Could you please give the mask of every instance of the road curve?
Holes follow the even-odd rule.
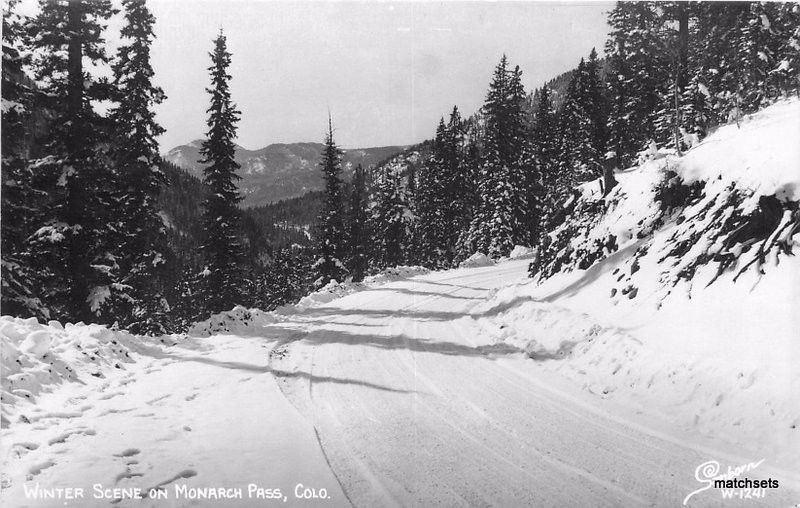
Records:
[[[588,394],[568,395],[551,387],[547,375],[522,353],[509,346],[488,344],[484,333],[469,311],[496,287],[524,277],[527,263],[518,261],[492,267],[436,273],[359,292],[293,317],[286,325],[304,329],[273,360],[281,370],[311,373],[306,376],[284,376],[280,381],[282,392],[315,427],[326,457],[349,501],[356,506],[679,506],[687,494],[703,486],[694,477],[696,466],[710,459],[709,453],[593,408]],[[796,491],[768,491],[767,505],[788,504],[798,499]],[[703,492],[692,499],[692,505],[722,505],[718,492]]]

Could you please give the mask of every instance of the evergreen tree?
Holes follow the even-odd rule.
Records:
[[[560,120],[560,167],[559,176],[562,181],[559,185],[561,191],[568,191],[578,183],[598,178],[603,172],[605,153],[605,130],[606,118],[604,97],[598,74],[596,54],[593,50],[589,62],[581,60],[569,84]]]
[[[253,306],[263,310],[272,310],[282,305],[295,303],[312,290],[311,269],[314,254],[308,248],[293,248],[291,249],[283,249],[275,253],[274,258],[267,268],[258,276],[255,282],[255,291]]]
[[[404,264],[412,235],[412,214],[407,193],[407,178],[404,182],[400,169],[392,164],[387,164],[377,179],[373,206],[371,212],[372,230],[375,236],[375,263],[378,268],[387,268]]]
[[[447,199],[448,190],[445,179],[445,173],[447,169],[447,128],[442,117],[439,123],[427,161],[422,167],[419,174],[419,185],[416,193],[417,199],[416,215],[417,219],[415,235],[417,240],[414,251],[417,262],[427,267],[434,268],[440,268],[449,264],[445,254],[448,247],[448,239],[447,229],[454,227],[446,221],[445,215],[448,204]]]
[[[349,223],[348,242],[349,251],[348,260],[348,267],[354,282],[362,281],[368,269],[369,253],[371,242],[369,230],[369,222],[367,206],[366,172],[359,163],[354,172],[352,180],[352,190],[350,200],[350,213],[348,219]]]
[[[36,278],[30,266],[30,254],[27,250],[27,239],[30,234],[36,212],[35,204],[40,198],[31,186],[32,173],[26,161],[25,124],[30,115],[29,109],[31,90],[24,83],[23,65],[25,58],[20,49],[23,35],[23,19],[14,12],[17,1],[7,3],[2,22],[2,96],[3,108],[1,133],[2,137],[2,190],[0,194],[2,205],[0,212],[0,252],[2,256],[2,287],[0,303],[2,314],[48,318],[48,311],[35,296]]]
[[[122,290],[117,296],[118,304],[117,315],[121,323],[135,333],[164,333],[168,308],[164,297],[162,275],[168,259],[165,229],[157,208],[158,193],[165,182],[165,176],[161,170],[156,137],[165,131],[155,120],[152,105],[161,103],[164,98],[163,91],[152,83],[153,72],[150,62],[150,47],[153,37],[154,18],[147,8],[144,0],[124,0],[126,25],[122,29],[121,36],[129,43],[120,47],[113,69],[118,104],[111,114],[116,140],[112,153],[119,173],[120,193],[117,203],[122,215],[118,227],[121,237],[120,248],[116,257],[121,273],[120,282]]]
[[[323,287],[332,280],[343,282],[349,273],[341,260],[345,258],[346,252],[346,234],[343,202],[341,172],[341,162],[342,152],[335,143],[333,137],[332,122],[330,118],[320,165],[325,182],[325,201],[321,216],[319,218],[319,235],[317,249],[319,258],[313,267],[317,277],[313,285],[317,288]]]
[[[637,147],[637,137],[630,113],[632,99],[630,98],[634,92],[632,73],[628,66],[628,50],[626,44],[626,38],[619,36],[607,44],[609,64],[608,86],[609,90],[608,146],[614,155],[614,161],[618,167],[628,167],[632,161]]]
[[[669,71],[663,76],[666,80],[659,92],[659,109],[656,115],[654,136],[659,145],[674,148],[679,151],[686,147],[683,115],[684,109],[682,103],[688,84],[689,68],[689,23],[693,8],[689,2],[664,2],[654,17],[652,31],[661,48],[661,53],[665,55],[664,62]]]
[[[443,171],[444,201],[443,206],[444,224],[443,231],[445,251],[444,266],[452,265],[457,254],[458,243],[461,232],[469,228],[472,209],[475,196],[472,164],[468,155],[465,123],[462,119],[458,108],[454,106],[444,132],[444,162]]]
[[[36,96],[37,108],[46,108],[55,116],[42,148],[43,156],[32,163],[33,184],[47,199],[43,202],[36,230],[31,240],[32,263],[38,275],[39,295],[55,319],[114,322],[108,310],[109,297],[117,287],[118,267],[114,255],[117,238],[110,215],[114,208],[115,180],[106,151],[109,130],[106,121],[93,109],[92,102],[110,99],[110,83],[94,76],[84,68],[85,60],[99,67],[107,63],[103,35],[105,23],[115,11],[108,0],[42,1],[40,13],[31,23],[30,32],[35,53],[34,69],[41,93]]]
[[[524,148],[525,121],[523,108],[525,99],[519,68],[509,70],[505,54],[495,70],[483,111],[485,118],[485,147],[479,175],[478,191],[480,202],[473,216],[464,247],[470,250],[483,252],[494,258],[507,255],[516,244],[524,243],[528,236],[528,226],[525,222],[526,213],[525,176],[521,166]]]
[[[791,93],[800,94],[800,4],[793,2],[777,3],[777,11],[772,18],[771,25],[775,38],[779,40],[775,57],[776,67],[770,71],[770,75],[774,80],[776,87],[785,94]]]
[[[586,76],[585,91],[587,99],[585,109],[592,125],[592,142],[594,150],[604,159],[607,146],[608,98],[607,97],[607,89],[600,76],[600,65],[595,47],[591,49],[589,59],[586,63]]]
[[[743,65],[743,85],[742,106],[745,112],[753,112],[764,106],[782,94],[781,85],[786,86],[782,81],[781,59],[784,55],[785,41],[791,37],[783,23],[784,19],[780,14],[793,12],[777,3],[757,2],[749,2],[749,8],[742,13],[741,29],[737,42],[739,57]],[[794,48],[796,62],[800,48]],[[797,31],[797,24],[793,26]]]
[[[606,46],[606,53],[610,61],[610,108],[612,112],[608,125],[608,143],[615,155],[617,166],[625,166],[632,161],[636,153],[646,147],[651,139],[656,138],[656,122],[664,88],[668,86],[669,61],[659,37],[658,16],[661,7],[655,2],[617,2],[616,7],[610,12],[608,21],[611,28]]]
[[[552,102],[550,89],[546,85],[539,91],[531,134],[532,149],[539,176],[541,219],[542,229],[546,231],[559,205],[559,197],[562,191],[557,187],[560,180],[559,175],[558,153],[559,141],[557,132],[558,122]]]
[[[240,113],[232,102],[229,84],[231,78],[227,70],[231,62],[231,54],[227,49],[225,37],[221,30],[214,42],[214,50],[210,55],[213,63],[208,69],[211,76],[211,88],[206,89],[211,96],[211,104],[209,108],[207,139],[202,144],[201,153],[203,157],[201,163],[206,164],[203,181],[209,193],[203,203],[203,220],[205,240],[202,249],[206,266],[200,276],[201,299],[207,313],[214,313],[229,309],[241,301],[243,281],[242,263],[243,251],[240,241],[241,231],[241,219],[238,204],[242,199],[238,191],[237,182],[240,178],[236,172],[241,166],[234,160],[236,127]]]

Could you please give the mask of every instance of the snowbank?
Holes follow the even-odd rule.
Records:
[[[278,316],[271,312],[267,312],[257,309],[248,309],[242,306],[236,306],[231,310],[218,313],[205,320],[192,325],[187,332],[188,335],[194,337],[208,337],[218,334],[225,334],[248,335],[249,331],[272,324],[278,321]]]
[[[782,200],[800,201],[800,101],[794,99],[781,101],[759,112],[744,118],[739,126],[732,124],[723,126],[692,150],[679,162],[678,175],[687,183],[698,181],[713,182],[723,188],[730,185],[751,190],[756,197],[774,195]]]
[[[319,290],[311,293],[299,300],[297,304],[280,308],[278,312],[286,314],[291,312],[295,309],[305,309],[325,304],[349,294],[371,287],[393,281],[405,279],[429,273],[429,269],[419,266],[398,266],[385,269],[377,274],[367,277],[361,282],[346,282],[340,283],[334,280]]]
[[[485,254],[480,252],[476,252],[468,258],[458,264],[459,268],[471,268],[491,266],[495,264],[495,262]]]
[[[231,310],[218,313],[203,321],[196,323],[188,330],[187,335],[194,337],[208,337],[218,334],[232,334],[242,336],[259,335],[272,324],[284,320],[286,316],[293,314],[298,311],[326,304],[334,300],[355,292],[389,282],[408,278],[429,273],[429,269],[419,266],[399,266],[385,269],[379,273],[365,278],[362,282],[339,282],[332,280],[324,287],[302,298],[295,305],[286,305],[270,312],[237,306]]]
[[[509,254],[508,258],[513,260],[520,259],[528,259],[536,257],[536,249],[519,245],[516,245]]]
[[[791,459],[786,451],[800,449],[800,369],[800,278],[798,193],[800,186],[800,100],[779,102],[736,125],[723,126],[683,157],[661,152],[636,167],[617,175],[620,184],[603,198],[596,181],[582,186],[567,220],[550,235],[552,241],[532,263],[533,281],[499,290],[492,300],[474,311],[492,337],[524,349],[542,365],[577,381],[590,392],[656,412],[682,426],[739,443],[742,447]]]
[[[68,324],[62,325],[54,320],[45,325],[32,318],[25,319],[4,316],[0,318],[0,368],[2,372],[2,423],[4,427],[11,422],[20,403],[35,402],[39,394],[50,391],[58,385],[69,382],[85,383],[105,378],[110,371],[124,371],[127,365],[134,362],[137,355],[158,355],[163,347],[174,345],[177,339],[171,335],[158,338],[135,336],[123,331],[116,331],[100,325]]]

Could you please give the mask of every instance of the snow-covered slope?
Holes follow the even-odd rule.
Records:
[[[579,383],[593,393],[654,410],[682,426],[724,437],[776,457],[793,458],[800,446],[800,280],[799,235],[800,224],[800,100],[782,101],[733,125],[724,126],[682,157],[667,153],[650,153],[642,164],[618,175],[619,185],[604,198],[596,181],[583,186],[564,223],[551,234],[552,242],[533,263],[534,280],[499,290],[482,308],[492,316],[484,322],[495,338],[526,348],[531,357]]]
[[[294,506],[308,502],[295,496],[294,490],[299,482],[321,490],[334,507],[347,503],[320,449],[313,427],[287,402],[275,381],[283,374],[270,368],[269,350],[281,334],[269,337],[262,333],[258,340],[229,336],[215,336],[212,340],[173,336],[150,339],[94,325],[46,325],[5,316],[0,319],[3,380],[2,401],[3,421],[0,433],[0,505],[10,507],[33,506],[188,506],[251,506],[272,501]],[[147,500],[151,488],[167,495],[166,501]],[[239,489],[242,497],[226,499]]]
[[[156,338],[134,336],[124,331],[113,331],[101,325],[68,324],[63,325],[53,320],[47,325],[38,323],[35,318],[22,319],[4,316],[0,320],[0,368],[2,372],[2,391],[0,395],[2,402],[2,427],[8,427],[13,420],[29,421],[31,417],[19,412],[21,404],[25,409],[37,401],[40,394],[50,392],[61,385],[73,383],[88,384],[101,384],[109,372],[125,370],[126,366],[135,362],[135,355],[156,355],[164,346],[176,344],[176,339],[171,336]]]

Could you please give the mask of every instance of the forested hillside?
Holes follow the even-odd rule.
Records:
[[[457,110],[441,121],[428,151],[412,147],[413,157],[396,157],[374,173],[372,220],[380,233],[373,263],[400,262],[451,267],[477,251],[495,258],[506,256],[516,244],[549,249],[553,232],[573,211],[577,186],[593,180],[603,196],[616,186],[615,175],[660,147],[680,154],[699,143],[721,123],[738,120],[779,98],[796,93],[800,84],[800,34],[798,24],[800,9],[796,4],[742,3],[620,3],[609,13],[610,33],[602,60],[594,49],[573,70],[559,76],[529,94],[521,86],[521,70],[503,57],[496,69],[482,110],[464,120]]]

